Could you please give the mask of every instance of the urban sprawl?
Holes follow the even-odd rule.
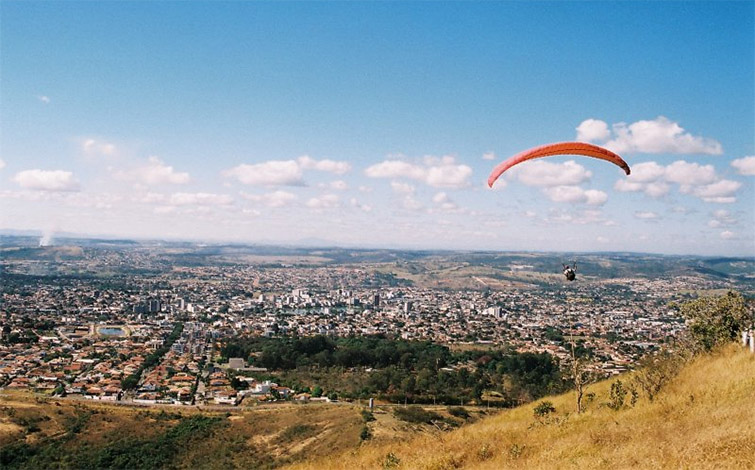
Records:
[[[222,365],[217,363],[222,340],[239,336],[324,335],[342,336],[383,334],[409,340],[429,340],[451,346],[494,347],[507,344],[522,352],[548,352],[566,363],[571,355],[567,342],[554,340],[553,332],[580,338],[593,353],[596,372],[610,374],[627,369],[645,351],[676,337],[685,324],[669,304],[679,292],[727,287],[725,282],[698,276],[675,276],[671,279],[619,278],[542,286],[514,284],[509,288],[441,289],[417,286],[386,274],[385,265],[366,263],[323,265],[305,265],[224,263],[216,265],[172,264],[146,250],[80,250],[59,251],[55,262],[20,257],[3,259],[2,328],[0,346],[0,386],[99,400],[152,404],[235,405],[282,398],[299,399],[287,385],[253,378],[255,372],[266,373],[245,358],[232,358]],[[241,391],[231,385],[234,378],[248,382]],[[133,380],[133,387],[123,388],[125,380]],[[248,373],[237,378],[239,368]]]

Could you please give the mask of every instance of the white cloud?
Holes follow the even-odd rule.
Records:
[[[694,186],[712,183],[716,180],[716,173],[713,165],[706,165],[702,166],[697,163],[690,163],[682,160],[678,160],[666,167],[665,178],[667,181],[676,183],[683,186]]]
[[[432,199],[438,209],[442,211],[457,211],[459,208],[457,204],[449,197],[447,193],[443,192],[439,192],[434,195]]]
[[[51,171],[36,169],[22,171],[16,174],[13,179],[21,188],[46,191],[78,191],[80,187],[79,183],[75,179],[72,172],[59,170],[51,170]]]
[[[608,196],[605,192],[597,190],[587,190],[584,192],[585,196],[585,203],[589,205],[600,205],[604,204],[607,200]]]
[[[415,190],[414,186],[409,184],[400,182],[392,181],[391,183],[391,187],[394,192],[400,194],[414,194]]]
[[[713,219],[710,220],[707,225],[712,228],[716,228],[730,226],[734,226],[738,224],[737,219],[727,210],[723,209],[719,209],[712,212]]]
[[[488,161],[497,159],[496,158],[496,154],[494,152],[490,151],[483,154],[482,157],[483,160],[488,160]]]
[[[713,139],[693,135],[683,129],[678,123],[674,122],[662,115],[653,120],[643,120],[628,124],[621,122],[612,125],[609,132],[607,124],[603,121],[592,119],[585,120],[577,128],[577,138],[600,143],[606,147],[618,153],[630,152],[647,153],[698,154],[721,155],[723,151],[721,144]]]
[[[314,170],[328,172],[341,175],[349,171],[352,167],[348,162],[336,161],[326,159],[318,161],[306,155],[300,157],[296,160],[272,160],[256,164],[241,164],[222,173],[226,177],[233,178],[244,184],[263,186],[304,186],[303,175],[304,170]]]
[[[597,190],[585,190],[577,186],[556,186],[552,187],[544,188],[543,191],[553,202],[580,203],[591,205],[602,205],[607,201],[608,196],[605,192]]]
[[[637,171],[633,171],[632,175],[616,181],[613,189],[623,192],[642,192],[651,197],[656,198],[666,195],[670,190],[670,183],[677,184],[681,193],[693,195],[702,199],[706,202],[725,203],[731,203],[737,201],[733,194],[743,185],[735,181],[720,179],[712,165],[701,165],[697,163],[678,160],[665,167],[654,162],[646,162],[635,165]]]
[[[671,208],[672,212],[680,214],[685,214],[683,215],[690,214],[697,212],[693,209],[682,206],[675,206]]]
[[[642,183],[636,182],[632,182],[625,178],[616,181],[614,185],[614,189],[621,192],[639,192],[644,191],[646,185]]]
[[[268,207],[275,208],[287,206],[297,199],[296,195],[292,193],[280,190],[269,193],[258,195],[254,195],[241,192],[243,197],[248,200],[261,203]]]
[[[402,207],[407,210],[414,211],[420,210],[425,206],[415,198],[416,187],[412,185],[403,182],[391,181],[391,187],[394,193],[402,196]]]
[[[422,167],[400,160],[386,160],[382,162],[368,167],[365,171],[365,175],[371,178],[397,178],[404,177],[412,179],[422,180],[424,177],[424,170]]]
[[[218,206],[229,205],[233,202],[233,198],[229,195],[223,194],[205,193],[201,192],[199,193],[175,193],[171,194],[168,200],[168,205],[179,206],[193,205],[204,206]]]
[[[627,176],[627,181],[641,183],[647,183],[655,181],[662,177],[666,174],[666,168],[653,161],[645,162],[633,165],[631,175]]]
[[[2,170],[6,165],[7,164],[3,161],[5,160],[0,159],[0,170]]]
[[[140,194],[136,195],[132,198],[135,202],[147,204],[162,203],[167,199],[166,195],[158,193],[147,192],[147,193]]]
[[[434,166],[429,168],[425,181],[429,186],[437,188],[462,188],[469,185],[469,179],[472,174],[472,169],[465,165],[445,165],[441,166]]]
[[[610,136],[610,131],[606,122],[594,119],[588,119],[584,121],[576,128],[577,132],[577,140],[584,141],[606,141]]]
[[[601,236],[597,236],[596,239],[597,242],[602,244],[609,243],[610,240],[608,238]]]
[[[406,195],[402,201],[402,207],[407,210],[412,211],[418,211],[424,208],[422,203],[415,199],[413,195]]]
[[[657,213],[650,211],[635,211],[634,216],[639,219],[649,220],[658,219],[659,215]]]
[[[419,181],[436,188],[442,188],[457,189],[469,186],[469,179],[472,174],[472,170],[468,165],[456,164],[454,157],[447,156],[442,158],[426,157],[421,165],[411,163],[401,160],[387,160],[369,167],[365,171],[365,175],[371,178],[407,178]]]
[[[338,207],[339,203],[339,197],[334,194],[326,194],[319,197],[315,197],[311,198],[306,202],[306,206],[313,209],[326,209]]]
[[[351,206],[356,208],[365,212],[369,212],[373,209],[370,205],[358,203],[360,202],[355,198],[351,198],[350,201]]]
[[[345,181],[341,180],[336,180],[331,182],[319,184],[318,187],[326,189],[341,191],[347,190],[349,187]]]
[[[707,225],[712,228],[717,228],[721,226],[723,226],[722,225],[721,221],[713,219],[714,220],[710,220]]]
[[[732,167],[736,168],[739,174],[749,176],[755,176],[755,156],[747,156],[740,159],[733,160],[731,163]]]
[[[351,169],[351,165],[347,162],[341,161],[335,161],[327,159],[319,160],[319,161],[305,155],[298,158],[297,161],[302,169],[313,169],[315,170],[329,172],[340,175],[347,173]]]
[[[726,240],[727,240],[735,238],[736,234],[733,232],[727,230],[720,233],[720,238]]]
[[[657,198],[666,195],[670,190],[670,186],[664,182],[642,183],[632,182],[625,179],[617,181],[614,186],[614,189],[621,192],[643,192],[647,195],[653,198]]]
[[[592,173],[572,160],[562,163],[552,163],[545,161],[539,160],[530,162],[526,165],[514,167],[510,172],[513,176],[518,177],[519,181],[529,186],[542,186],[546,187],[557,186],[574,186],[583,183],[591,178]]]
[[[108,193],[68,193],[66,201],[68,205],[79,207],[92,207],[96,209],[110,209],[124,200],[124,195]]]
[[[124,200],[122,195],[110,193],[87,193],[75,191],[57,192],[25,191],[21,191],[18,195],[19,198],[29,200],[40,200],[60,202],[70,207],[81,208],[108,209],[112,208],[118,203]],[[34,197],[40,194],[44,195],[41,197]]]
[[[51,100],[50,99],[48,96],[44,95],[41,95],[37,96],[37,98],[38,100],[45,104],[49,104]]]
[[[727,197],[721,196],[718,196],[714,197],[707,197],[702,199],[706,202],[722,204],[730,204],[736,202],[736,197],[731,196]]]
[[[692,189],[694,195],[701,198],[706,202],[723,203],[732,203],[736,201],[734,194],[742,185],[742,183],[730,180],[721,180],[714,183]]]
[[[257,164],[241,164],[233,168],[223,172],[223,176],[234,178],[244,184],[266,186],[303,186],[303,172],[301,167],[295,160],[280,161],[273,160]]]
[[[188,173],[184,172],[176,172],[172,166],[166,165],[157,157],[153,156],[148,158],[147,162],[140,166],[127,170],[116,171],[114,175],[116,178],[127,181],[131,181],[140,184],[152,185],[173,184],[185,184],[191,181]]]
[[[658,198],[663,196],[667,194],[670,190],[670,185],[664,182],[654,182],[645,185],[644,190],[645,194],[653,198]]]
[[[153,209],[154,214],[163,215],[172,213],[176,212],[177,208],[174,206],[158,206]]]
[[[558,224],[567,223],[573,225],[579,225],[598,224],[606,226],[615,225],[613,221],[606,219],[600,209],[587,209],[575,211],[566,211],[554,208],[549,210],[547,216],[542,220],[547,223],[554,223]]]
[[[118,148],[112,143],[103,141],[92,138],[85,138],[81,140],[81,149],[86,155],[95,156],[112,156],[116,154]]]

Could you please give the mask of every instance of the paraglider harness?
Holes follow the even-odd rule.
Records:
[[[576,278],[576,272],[577,266],[575,261],[573,268],[569,265],[565,264],[562,263],[563,269],[563,273],[567,280],[570,281],[574,281]]]

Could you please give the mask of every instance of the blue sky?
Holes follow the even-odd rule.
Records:
[[[315,238],[348,245],[432,248],[581,251],[603,250],[742,255],[755,255],[755,2],[301,2],[5,2],[0,5],[1,100],[0,228],[134,237],[287,242]],[[621,154],[635,171],[631,177],[600,160],[566,156],[530,162],[506,173],[492,191],[483,184],[496,163],[522,150],[544,143],[577,139],[607,146]]]

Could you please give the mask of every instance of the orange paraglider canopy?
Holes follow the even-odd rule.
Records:
[[[488,178],[488,186],[492,188],[493,185],[500,175],[510,168],[522,162],[537,158],[559,155],[581,155],[601,159],[612,163],[620,167],[625,171],[626,175],[630,175],[630,168],[626,162],[617,154],[599,146],[587,143],[579,142],[561,142],[536,147],[522,152],[506,160],[495,167]]]

